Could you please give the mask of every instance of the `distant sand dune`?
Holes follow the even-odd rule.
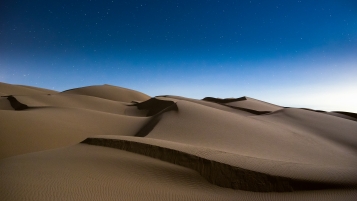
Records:
[[[357,151],[357,125],[355,122],[351,121],[341,118],[321,113],[298,109],[291,108],[280,110],[273,114],[253,118],[271,122],[275,124],[281,123],[281,127],[288,127],[295,130],[295,132],[305,132],[310,134],[310,136],[317,137],[321,138],[321,140],[327,140],[332,143],[340,144],[344,147],[348,147]]]
[[[124,102],[130,102],[134,100],[139,101],[144,101],[150,98],[149,96],[140,92],[125,88],[108,85],[100,85],[96,86],[92,86],[73,89],[65,91],[61,93],[72,94],[77,94],[84,95],[93,96],[105,99]]]
[[[59,92],[51,90],[40,88],[27,86],[19,85],[14,85],[0,82],[0,90],[1,96],[10,95],[25,95],[44,94],[54,94]]]
[[[262,114],[282,109],[282,107],[265,102],[261,101],[251,98],[247,97],[243,97],[235,99],[234,98],[224,99],[215,98],[209,97],[207,97],[203,99],[203,100],[217,103],[246,111],[255,114]]]
[[[33,108],[44,107],[53,107],[70,108],[85,109],[104,112],[116,114],[123,114],[127,108],[128,103],[116,101],[91,96],[72,94],[57,93],[59,94],[48,95],[44,95],[40,94],[41,95],[18,96],[14,96],[17,100],[23,104],[25,104],[29,107]]]
[[[347,112],[336,111],[328,113],[328,114],[335,116],[341,117],[342,118],[349,119],[355,121],[357,121],[357,114],[355,113]]]
[[[157,96],[157,98],[174,101],[183,100],[198,104],[206,106],[212,108],[220,110],[237,114],[244,116],[250,116],[251,114],[252,113],[248,112],[241,110],[234,109],[233,107],[229,107],[225,105],[214,103],[216,102],[212,102],[201,100],[188,98],[184,97],[168,95],[164,95],[166,96]]]

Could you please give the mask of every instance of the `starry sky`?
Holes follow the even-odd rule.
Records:
[[[52,89],[59,91],[88,85],[109,84],[134,89],[152,96],[161,95],[176,95],[200,99],[209,96],[225,98],[247,96],[284,106],[305,107],[330,111],[337,110],[357,112],[357,104],[354,103],[357,98],[357,1],[353,0],[171,0],[63,0],[59,1],[37,0],[2,0],[0,4],[0,82],[28,85]]]

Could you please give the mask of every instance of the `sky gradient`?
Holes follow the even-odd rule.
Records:
[[[357,112],[357,66],[357,2],[353,0],[294,0],[290,1],[276,0],[265,1],[251,0],[232,1],[228,0],[215,1],[211,0],[133,0],[129,1],[113,0],[67,0],[57,1],[37,0],[27,1],[5,0],[0,3],[0,82],[29,85],[61,91],[77,87],[101,84],[109,84],[134,89],[152,96],[169,94],[201,99],[207,96],[222,97],[234,97],[247,96],[284,106],[305,107],[330,111],[337,110]]]

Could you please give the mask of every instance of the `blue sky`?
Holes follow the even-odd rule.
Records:
[[[300,0],[293,1],[273,0],[269,1],[247,0],[238,1],[222,0],[218,1],[200,0],[161,1],[77,0],[50,1],[38,0],[28,1],[4,0],[0,9],[0,82],[29,85],[53,89],[61,91],[72,88],[106,83],[138,90],[153,96],[167,94],[198,98],[207,96],[224,97],[233,97],[248,96],[281,105],[295,107],[306,107],[325,110],[342,110],[357,112],[357,104],[351,102],[357,99],[357,2],[352,0],[318,0],[314,1]]]

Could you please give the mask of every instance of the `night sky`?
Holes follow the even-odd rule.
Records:
[[[59,1],[39,0],[2,0],[0,4],[0,82],[29,85],[53,89],[60,91],[77,87],[101,84],[109,84],[138,90],[152,96],[161,95],[177,95],[200,99],[206,96],[222,97],[233,97],[248,96],[284,106],[303,107],[326,110],[341,110],[357,112],[357,22],[357,0],[235,0],[146,0],[63,0]]]

